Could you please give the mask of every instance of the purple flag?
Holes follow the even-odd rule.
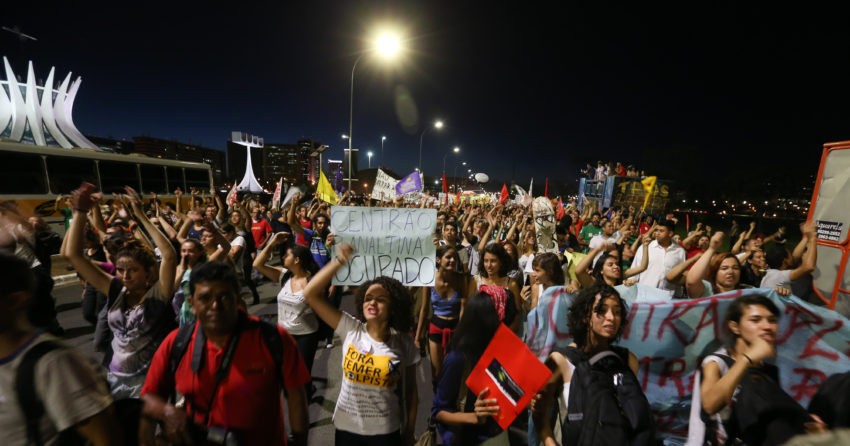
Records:
[[[334,182],[334,190],[337,194],[341,194],[345,189],[344,185],[343,176],[341,171],[341,167],[338,167],[338,169]]]
[[[410,192],[422,190],[422,183],[421,178],[419,172],[413,172],[399,181],[396,185],[395,188],[397,194],[402,195]]]

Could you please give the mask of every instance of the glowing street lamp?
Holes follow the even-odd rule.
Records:
[[[371,159],[373,155],[373,153],[372,151],[368,151],[367,153],[368,159],[368,167],[371,168]]]
[[[384,148],[384,143],[387,138],[386,136],[382,136],[381,139],[381,159],[380,161],[382,165],[385,164],[383,160]]]
[[[422,131],[420,136],[419,159],[418,168],[421,173],[421,165],[422,151],[424,135],[431,127],[428,127]],[[444,124],[442,120],[438,120],[434,122],[433,128],[438,130],[443,128]]]
[[[444,155],[443,162],[443,172],[444,174],[446,170],[445,168],[446,158],[449,153],[458,153],[460,152],[460,148],[456,146],[456,147],[453,148],[452,152],[448,152]]]
[[[348,187],[351,191],[352,174],[351,170],[352,160],[353,118],[354,75],[357,65],[364,55],[369,53],[374,52],[388,59],[395,57],[400,52],[401,46],[398,37],[388,33],[383,33],[377,38],[371,51],[361,54],[355,61],[352,67],[351,73],[350,92],[349,127],[348,138],[348,152],[349,156],[348,171]]]

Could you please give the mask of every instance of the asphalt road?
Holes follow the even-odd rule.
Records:
[[[310,424],[309,445],[332,445],[334,432],[332,421],[332,416],[339,390],[342,377],[341,366],[341,340],[335,336],[333,348],[328,349],[321,347],[317,350],[312,372],[313,379],[317,389],[309,406]],[[66,342],[99,361],[102,356],[93,349],[93,339],[94,327],[83,319],[80,307],[81,286],[73,280],[64,284],[58,284],[54,291],[57,307],[59,322],[65,330]],[[430,383],[430,370],[427,358],[422,358],[417,371],[417,379],[420,402],[418,412],[416,433],[417,437],[425,430],[433,396],[433,392]],[[277,314],[274,299],[278,291],[277,285],[266,282],[260,285],[258,289],[261,296],[261,304],[249,306],[249,313],[259,316]],[[353,296],[347,293],[342,300],[341,309],[353,314]]]

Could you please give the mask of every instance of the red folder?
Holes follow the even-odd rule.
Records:
[[[543,386],[551,375],[551,372],[509,328],[502,323],[465,383],[476,396],[485,388],[490,389],[484,398],[496,398],[501,409],[495,419],[503,429],[507,428]]]

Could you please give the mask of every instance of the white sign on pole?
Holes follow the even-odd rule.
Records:
[[[371,199],[387,201],[391,202],[395,200],[396,194],[395,187],[398,181],[387,174],[380,169],[378,169],[372,192]]]
[[[332,206],[330,211],[331,221],[330,229],[334,236],[335,244],[349,243],[355,247],[355,251],[348,263],[338,270],[333,279],[333,285],[359,285],[378,276],[387,276],[397,279],[405,286],[433,286],[436,272],[435,251],[433,240],[436,223],[436,209],[402,208],[380,208],[345,206]]]

